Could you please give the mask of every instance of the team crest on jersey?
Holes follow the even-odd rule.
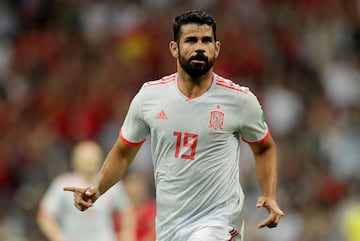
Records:
[[[216,110],[210,112],[210,118],[208,127],[213,129],[216,130],[222,130],[224,127],[224,112],[223,112]]]

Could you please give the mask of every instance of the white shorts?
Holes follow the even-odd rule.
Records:
[[[240,239],[237,240],[241,240],[240,237],[238,230],[228,226],[224,226],[218,225],[216,226],[208,226],[202,227],[198,229],[190,236],[189,241],[233,241],[235,237]]]

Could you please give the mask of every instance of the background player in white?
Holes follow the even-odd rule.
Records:
[[[109,194],[98,200],[97,206],[89,212],[85,213],[81,213],[74,209],[73,202],[73,198],[62,190],[64,186],[69,185],[87,186],[91,184],[100,168],[104,156],[102,150],[98,144],[92,141],[82,141],[73,148],[72,161],[73,171],[66,173],[60,175],[54,179],[44,196],[40,204],[37,217],[39,226],[42,231],[49,241],[115,241],[119,240],[128,241],[134,240],[134,228],[132,207],[124,187],[120,182],[108,191]],[[113,224],[114,218],[121,218],[122,224],[122,232],[118,234],[115,232]]]
[[[259,228],[266,227],[276,227],[284,214],[278,206],[276,192],[277,188],[278,170],[277,149],[264,120],[263,112],[256,98],[249,90],[213,73],[213,65],[220,52],[220,42],[216,40],[216,22],[209,14],[196,10],[186,12],[175,18],[173,24],[174,40],[169,43],[170,52],[177,60],[177,73],[165,77],[160,80],[145,83],[132,102],[120,132],[120,136],[109,153],[94,185],[85,189],[76,187],[65,187],[64,190],[74,192],[75,206],[81,211],[93,206],[95,201],[110,187],[121,179],[144,141],[149,138],[151,143],[156,191],[157,214],[156,219],[157,241],[210,241],[243,240],[243,205],[244,197],[239,181],[240,138],[249,143],[256,161],[256,171],[263,193],[255,206],[267,208],[269,216],[259,224]]]

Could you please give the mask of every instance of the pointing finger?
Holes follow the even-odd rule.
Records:
[[[63,190],[66,191],[74,192],[74,193],[78,192],[83,193],[85,189],[76,187],[64,187]]]

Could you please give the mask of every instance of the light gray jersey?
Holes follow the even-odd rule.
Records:
[[[156,188],[157,210],[156,224],[158,241],[177,241],[187,240],[189,233],[198,228],[205,225],[219,224],[234,227],[242,236],[243,224],[242,210],[244,197],[239,181],[240,138],[251,143],[263,142],[269,135],[267,126],[264,121],[263,112],[257,99],[246,87],[242,87],[214,73],[212,84],[208,91],[198,98],[189,99],[178,88],[176,73],[158,80],[145,83],[133,100],[131,104],[120,133],[121,140],[130,145],[138,145],[150,137],[154,166],[154,172]],[[240,235],[233,240],[241,240]]]
[[[67,173],[55,178],[48,189],[40,203],[40,211],[42,215],[50,215],[57,220],[63,233],[67,241],[113,241],[117,240],[113,222],[113,215],[115,211],[121,212],[123,210],[130,208],[131,203],[123,186],[120,182],[110,189],[96,201],[96,205],[89,209],[85,212],[81,212],[74,207],[74,202],[72,193],[63,191],[64,186],[74,186],[86,187],[88,186],[83,177],[76,173]]]

